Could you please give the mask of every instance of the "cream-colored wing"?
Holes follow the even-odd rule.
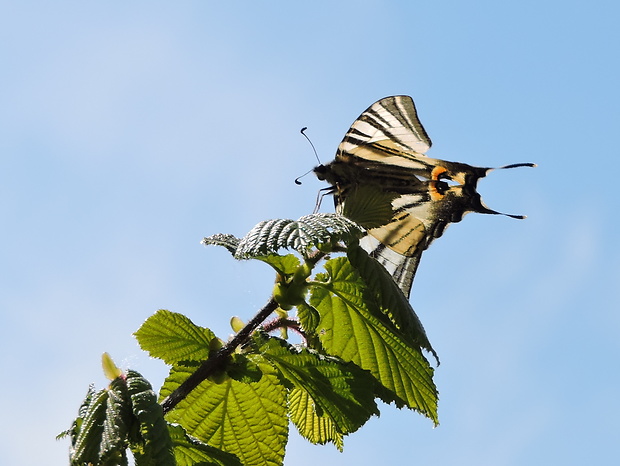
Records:
[[[341,154],[347,154],[355,151],[358,146],[374,145],[379,147],[384,146],[395,151],[412,152],[422,155],[430,148],[432,143],[430,139],[419,120],[413,100],[408,96],[391,96],[377,101],[361,114],[348,131],[338,149],[337,157]]]

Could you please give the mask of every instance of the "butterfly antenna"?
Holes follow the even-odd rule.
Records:
[[[307,139],[311,146],[314,152],[316,158],[319,164],[321,164],[321,162],[318,156],[318,154],[315,148],[315,147],[310,139],[305,133],[307,129],[307,127],[303,127],[300,132]],[[295,179],[295,184],[300,185],[302,184],[300,180],[301,178],[305,176],[312,171],[314,170],[312,169],[300,176]]]
[[[300,185],[302,184],[300,180],[303,177],[310,173],[314,169],[311,169],[302,175],[298,177],[294,180],[295,184]]]
[[[316,158],[319,164],[321,164],[321,162],[319,158],[316,150],[315,147],[310,139],[305,133],[305,132],[307,129],[307,127],[303,127],[300,132],[306,138],[310,144],[314,152]]]

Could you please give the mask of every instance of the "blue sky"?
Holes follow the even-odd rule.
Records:
[[[312,211],[320,183],[308,175],[300,188],[292,180],[315,165],[314,155],[298,130],[305,125],[323,161],[328,162],[352,121],[375,100],[393,94],[411,94],[434,145],[429,156],[483,166],[536,161],[538,168],[495,172],[480,183],[480,191],[491,209],[529,216],[525,221],[471,214],[448,230],[424,255],[410,299],[442,360],[435,377],[441,393],[439,428],[414,413],[383,405],[382,416],[345,440],[345,452],[311,445],[293,434],[287,449],[287,465],[336,464],[548,465],[611,464],[618,461],[620,318],[617,290],[620,285],[618,198],[613,176],[619,172],[617,134],[620,121],[618,6],[616,2],[373,1],[237,3],[198,1],[174,2],[0,2],[0,206],[2,218],[0,299],[3,420],[0,435],[0,464],[66,464],[68,441],[54,441],[55,434],[68,427],[90,383],[105,386],[99,358],[107,350],[119,365],[140,371],[158,387],[167,369],[141,352],[131,334],[159,307],[182,313],[226,338],[232,314],[247,319],[268,299],[273,277],[266,265],[234,261],[225,251],[198,245],[203,236],[221,232],[241,236],[264,218],[297,218]]]

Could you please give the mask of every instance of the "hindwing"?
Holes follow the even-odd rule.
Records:
[[[493,169],[476,167],[461,163],[433,159],[425,155],[432,143],[418,117],[413,100],[407,96],[391,96],[375,102],[356,119],[339,146],[334,161],[326,165],[320,165],[314,169],[318,178],[331,184],[337,211],[358,222],[367,229],[367,237],[361,241],[362,246],[389,271],[405,295],[409,296],[412,283],[422,252],[437,238],[441,236],[448,224],[460,221],[467,212],[499,214],[484,205],[476,189],[478,180]],[[388,196],[390,213],[379,222],[369,221],[362,211],[367,202],[368,192]],[[515,164],[505,168],[520,166],[533,166],[533,164]]]

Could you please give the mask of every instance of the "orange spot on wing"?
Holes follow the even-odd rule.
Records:
[[[429,183],[429,193],[432,201],[436,201],[440,200],[445,196],[439,192],[436,188],[436,184],[439,180],[439,176],[443,173],[447,172],[447,168],[436,166],[431,173],[431,180]]]
[[[443,167],[437,166],[432,170],[431,175],[431,179],[437,181],[435,180],[439,180],[439,176],[443,173],[447,172],[447,169]]]

